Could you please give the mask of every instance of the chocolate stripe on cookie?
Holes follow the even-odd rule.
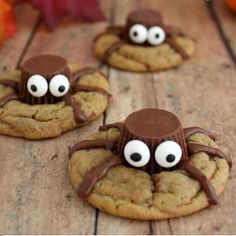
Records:
[[[87,173],[85,175],[82,182],[79,187],[77,191],[79,197],[84,198],[88,197],[97,181],[101,180],[107,173],[110,169],[111,168],[118,165],[121,165],[123,162],[122,158],[118,157],[120,156],[113,155],[105,161],[98,165],[93,169]]]
[[[84,123],[87,119],[84,113],[81,109],[81,104],[79,102],[75,101],[74,97],[70,94],[67,94],[64,96],[64,100],[67,105],[70,105],[73,109],[74,114],[76,122],[80,124],[80,123]]]
[[[164,30],[166,33],[167,37],[183,36],[186,36],[186,34],[184,34],[180,28],[169,26],[164,26]]]
[[[108,63],[109,58],[111,55],[113,53],[118,50],[119,50],[119,48],[125,44],[123,41],[119,41],[113,44],[109,47],[108,48],[103,55],[103,58],[102,59],[104,63]]]
[[[123,26],[109,26],[106,28],[106,32],[115,34],[116,35],[120,37],[122,37],[123,36],[124,28]]]
[[[211,156],[216,156],[220,158],[225,159],[228,163],[231,168],[232,166],[232,161],[230,157],[229,157],[220,150],[212,147],[206,146],[201,144],[189,143],[188,145],[187,143],[188,154],[191,155],[196,154],[200,152],[204,152]]]
[[[103,131],[107,130],[111,128],[116,128],[120,131],[121,131],[124,125],[122,122],[115,122],[117,123],[107,124],[103,125],[99,127],[99,131]]]
[[[109,98],[111,97],[111,94],[105,90],[101,88],[95,86],[81,85],[76,85],[74,86],[73,87],[73,91],[76,92],[97,92],[102,94]]]
[[[71,78],[71,82],[77,82],[83,75],[96,73],[96,72],[100,74],[105,78],[107,79],[105,74],[104,74],[99,70],[95,68],[91,67],[85,67],[73,75],[72,80]]]
[[[189,56],[180,45],[176,42],[174,38],[167,37],[166,40],[166,41],[171,47],[175,49],[175,51],[179,53],[182,57],[184,60],[189,58]]]
[[[4,79],[0,79],[0,84],[1,84],[5,86],[10,87],[14,89],[16,89],[18,84],[18,82],[13,80]]]
[[[201,187],[207,195],[209,204],[212,205],[216,205],[217,203],[217,197],[215,191],[213,187],[207,178],[199,169],[192,165],[191,164],[190,160],[183,159],[180,163],[180,164],[179,168],[184,170],[200,183]]]
[[[123,37],[124,29],[124,27],[120,26],[108,26],[105,32],[102,32],[95,36],[93,40],[93,42],[95,42],[101,37],[105,35],[109,35],[110,34],[114,35],[114,34],[121,38]]]
[[[104,148],[109,150],[113,149],[115,143],[109,140],[103,139],[99,139],[97,140],[88,140],[82,141],[74,145],[73,147],[69,148],[69,160],[74,153],[75,152],[79,150],[89,149],[91,148],[95,149],[100,148]]]
[[[0,98],[0,107],[4,106],[6,103],[12,100],[18,100],[19,99],[17,95],[14,93],[10,94],[4,96]]]
[[[212,139],[215,140],[215,136],[211,133],[210,132],[199,127],[187,127],[189,128],[184,128],[184,133],[185,139],[189,138],[192,135],[196,133],[202,133],[208,136]]]

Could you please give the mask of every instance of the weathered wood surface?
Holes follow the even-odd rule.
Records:
[[[219,1],[214,1],[213,4],[212,8],[216,16],[216,17],[219,21],[219,25],[221,26],[223,35],[224,35],[225,39],[228,43],[229,48],[228,49],[230,52],[232,60],[234,60],[235,66],[236,64],[236,12],[234,12],[226,5],[226,1],[222,0],[217,0]]]
[[[67,57],[70,62],[79,62],[102,68],[108,74],[112,87],[113,101],[105,115],[87,127],[70,132],[55,139],[40,141],[29,141],[0,136],[0,187],[2,191],[0,198],[0,234],[147,234],[151,233],[160,234],[225,234],[236,233],[234,223],[236,219],[235,180],[234,168],[232,169],[231,178],[220,200],[220,204],[216,207],[209,208],[193,215],[176,219],[154,222],[140,222],[113,217],[96,210],[78,198],[72,189],[68,176],[67,165],[67,147],[95,130],[103,122],[108,123],[123,119],[131,112],[137,109],[147,107],[159,107],[168,109],[178,114],[184,126],[197,125],[215,131],[219,142],[232,157],[234,153],[236,126],[235,118],[236,110],[236,100],[235,96],[236,80],[235,68],[213,18],[204,2],[182,0],[169,2],[164,0],[158,1],[154,0],[144,1],[133,0],[125,1],[116,0],[112,1],[103,0],[101,2],[109,23],[124,24],[125,17],[130,10],[140,7],[152,8],[162,10],[165,22],[170,24],[181,25],[198,41],[197,51],[193,58],[177,69],[170,70],[154,74],[143,74],[122,72],[102,65],[93,57],[91,48],[93,36],[103,30],[107,23],[83,24],[75,24],[69,19],[63,20],[55,32],[49,34],[41,24],[39,26],[37,13],[24,6],[19,7],[17,16],[20,30],[15,38],[7,42],[0,50],[0,70],[12,69],[23,60],[33,55],[41,53],[54,53]],[[228,18],[227,29],[233,31],[231,19]],[[222,22],[227,16],[222,14],[219,18]],[[58,158],[51,158],[54,154],[58,154]]]

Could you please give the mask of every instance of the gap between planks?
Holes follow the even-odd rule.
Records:
[[[233,50],[228,40],[225,32],[222,25],[215,8],[214,9],[215,2],[211,0],[206,2],[206,5],[208,9],[214,23],[219,33],[220,37],[221,38],[224,45],[227,51],[230,58],[236,67],[236,55],[235,55]]]

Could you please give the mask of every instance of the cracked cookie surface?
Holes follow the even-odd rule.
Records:
[[[86,125],[100,116],[106,109],[109,103],[109,98],[106,93],[110,94],[110,86],[105,76],[98,71],[91,71],[88,73],[84,73],[76,83],[81,86],[90,86],[95,87],[105,92],[105,93],[97,91],[84,91],[84,90],[76,92],[73,96],[76,102],[80,102],[81,108],[87,118],[86,122],[78,124],[75,119],[72,106],[66,105],[64,101],[54,104],[32,105],[26,104],[16,100],[10,101],[0,108],[0,134],[2,134],[17,137],[23,137],[29,139],[40,139],[56,137],[57,136],[72,129]],[[6,79],[18,82],[20,78],[20,71],[17,70],[7,74],[3,75],[2,74],[0,79]],[[0,99],[6,95],[13,93],[13,89],[0,83]],[[84,66],[80,65],[68,65],[73,76],[83,70]]]
[[[91,193],[87,199],[89,203],[101,210],[114,215],[128,218],[144,220],[157,220],[181,216],[191,214],[199,210],[209,206],[206,195],[200,186],[199,182],[191,177],[183,170],[165,171],[151,176],[147,173],[140,170],[120,165],[110,169],[105,177],[97,182]],[[96,149],[81,150],[74,153],[69,162],[69,171],[72,184],[76,192],[86,173],[107,159],[111,157],[112,153],[111,151],[100,148]],[[227,181],[229,173],[229,167],[226,160],[216,157],[209,157],[206,153],[202,152],[197,154],[190,156],[191,163],[202,171],[210,181],[214,188],[218,197],[222,193]],[[120,136],[118,129],[112,128],[107,131],[98,132],[90,136],[85,140],[107,139],[115,142]],[[206,145],[212,147],[219,148],[213,140],[207,136],[201,133],[197,133],[189,137],[186,142]]]
[[[116,68],[123,70],[137,72],[142,72],[157,71],[177,67],[185,61],[182,57],[169,43],[165,42],[158,46],[140,46],[127,43],[123,41],[119,36],[114,33],[109,32],[100,34],[95,40],[94,45],[94,52],[97,58],[102,61]],[[189,57],[193,54],[195,50],[195,41],[191,38],[187,36],[183,35],[181,36],[174,36],[175,43],[181,47]],[[112,46],[114,48],[111,50]]]

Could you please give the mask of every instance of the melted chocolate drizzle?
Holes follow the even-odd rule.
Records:
[[[215,140],[215,136],[211,133],[210,132],[199,127],[187,127],[189,128],[184,128],[184,133],[185,139],[187,139],[191,136],[196,133],[202,133],[208,136],[212,139]]]
[[[93,169],[85,174],[85,175],[82,182],[79,186],[78,190],[77,191],[79,197],[84,198],[88,197],[88,196],[91,192],[93,189],[96,182],[102,179],[112,167],[119,165],[120,165],[123,163],[123,159],[118,156],[114,155],[113,155],[105,161],[98,165]]]
[[[105,52],[103,56],[103,59],[102,59],[104,63],[108,63],[108,61],[110,57],[113,53],[114,52],[118,50],[119,50],[119,48],[125,44],[123,41],[119,41],[113,44],[109,47],[108,48]]]
[[[66,104],[71,106],[74,112],[75,119],[77,123],[82,123],[86,122],[87,119],[84,113],[81,109],[81,105],[80,103],[75,101],[74,97],[70,94],[69,93],[64,96],[64,100]]]
[[[184,170],[195,179],[198,180],[202,188],[206,194],[208,198],[208,201],[210,205],[216,205],[217,203],[217,197],[215,191],[213,187],[205,175],[197,168],[191,164],[190,160],[184,159],[180,162],[179,168]]]
[[[117,123],[107,124],[103,125],[99,127],[99,131],[105,131],[111,128],[116,128],[120,131],[121,131],[124,125],[122,122],[115,122]]]
[[[88,74],[92,74],[96,72],[101,74],[104,78],[106,78],[105,74],[104,74],[99,70],[95,68],[91,67],[85,67],[83,68],[74,75],[73,76],[71,80],[72,83],[80,80],[80,78],[84,75]]]
[[[120,37],[124,36],[123,35],[124,27],[122,26],[108,26],[106,30],[106,32],[114,34]]]
[[[76,92],[96,92],[100,93],[105,96],[109,99],[111,98],[111,94],[104,89],[103,89],[99,87],[94,86],[82,85],[74,85],[73,87],[73,91]]]
[[[18,96],[14,93],[10,94],[4,96],[0,98],[0,107],[4,106],[6,103],[12,100],[19,100]]]
[[[184,60],[189,58],[189,56],[179,44],[178,45],[174,38],[167,37],[166,40],[166,41],[171,47],[175,49],[175,51],[179,53],[182,57]]]
[[[201,152],[204,152],[211,156],[216,156],[218,157],[226,160],[230,167],[232,167],[232,161],[230,157],[229,157],[220,150],[215,148],[199,144],[192,143],[188,143],[190,144],[187,144],[188,154],[191,155]]]
[[[97,140],[89,140],[81,141],[74,145],[73,147],[69,148],[69,153],[68,155],[69,159],[71,158],[74,153],[75,152],[79,150],[89,149],[94,148],[92,149],[100,148],[104,148],[110,150],[112,150],[114,146],[114,142],[113,142],[109,140],[103,139],[99,139]]]
[[[16,89],[18,86],[18,82],[13,80],[4,79],[0,79],[0,84],[1,84],[5,86],[12,87],[10,88]]]

